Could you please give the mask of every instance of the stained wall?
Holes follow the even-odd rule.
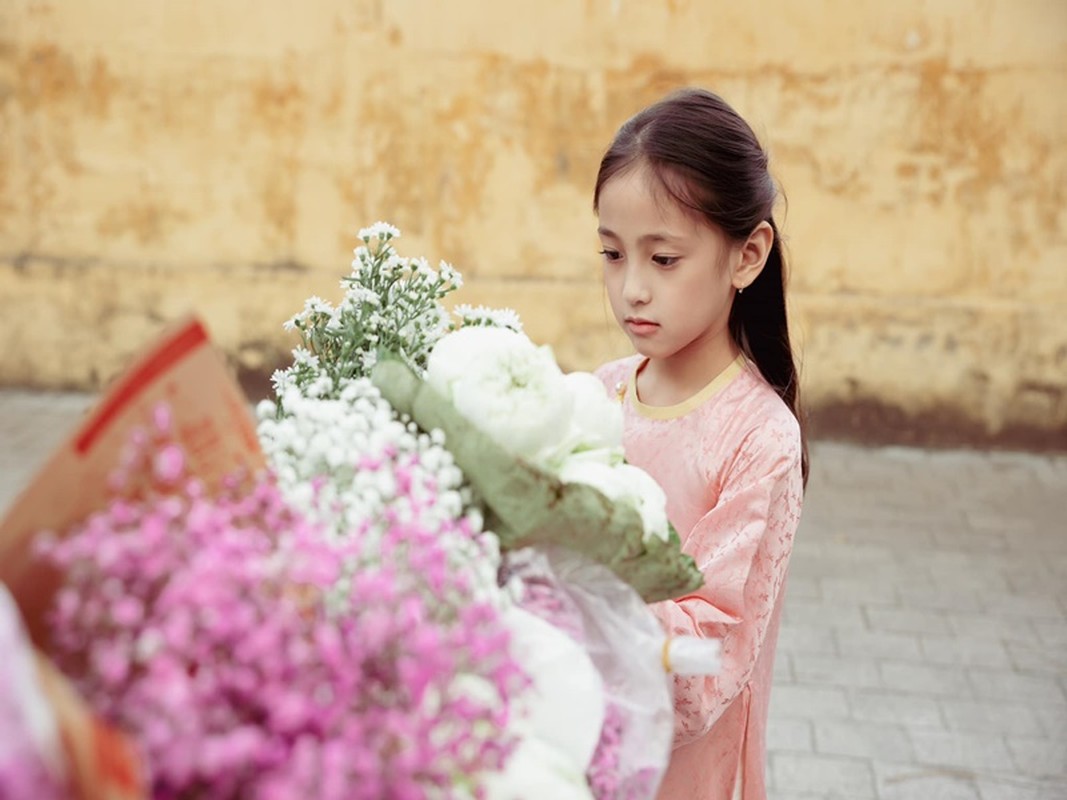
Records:
[[[157,2],[3,0],[0,11],[0,385],[97,389],[169,320],[191,310],[199,313],[243,376],[266,376],[294,343],[280,327],[310,293],[337,298],[358,228],[384,218],[402,228],[401,252],[453,262],[468,278],[459,300],[515,306],[534,338],[551,343],[565,367],[585,369],[626,350],[602,298],[590,195],[598,159],[616,127],[628,116],[677,85],[698,84],[718,90],[750,120],[767,146],[787,199],[779,214],[792,257],[790,301],[806,396],[820,426],[905,440],[952,431],[974,441],[1019,436],[1033,443],[1067,437],[1067,5],[1055,0],[964,2],[733,3],[545,0],[536,3],[406,0],[219,1]]]

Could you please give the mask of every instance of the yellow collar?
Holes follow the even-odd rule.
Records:
[[[626,391],[629,400],[635,410],[641,415],[649,418],[662,420],[678,418],[688,413],[712,397],[733,380],[745,366],[745,357],[740,355],[720,372],[714,379],[695,394],[680,403],[667,406],[653,406],[645,404],[638,399],[636,384],[637,376],[647,363],[647,358],[638,363],[630,377]]]

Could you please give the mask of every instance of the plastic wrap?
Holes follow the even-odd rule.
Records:
[[[653,798],[669,760],[673,731],[673,703],[670,678],[665,670],[663,655],[665,636],[657,619],[635,590],[618,578],[611,570],[565,547],[519,550],[508,558],[508,570],[522,581],[524,591],[522,606],[578,639],[600,673],[605,693],[605,721],[599,746],[586,773],[595,797],[640,800]]]

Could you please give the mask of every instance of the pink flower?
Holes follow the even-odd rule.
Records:
[[[217,498],[183,476],[185,457],[165,435],[169,422],[158,414],[151,435],[144,433],[132,447],[124,494],[62,539],[44,542],[41,549],[68,577],[51,613],[59,659],[96,711],[134,735],[150,763],[153,796],[221,798],[233,796],[355,798],[451,796],[458,776],[475,788],[482,773],[501,768],[514,743],[504,731],[509,699],[526,686],[526,677],[509,654],[508,633],[493,607],[469,602],[466,578],[454,570],[434,533],[442,529],[439,513],[431,525],[423,525],[419,514],[435,512],[433,495],[407,498],[414,515],[405,521],[387,513],[381,524],[380,560],[354,568],[349,556],[363,552],[364,527],[346,544],[332,543],[287,507],[269,476],[244,488],[236,479]],[[459,691],[458,676],[478,677],[492,691],[476,699]]]

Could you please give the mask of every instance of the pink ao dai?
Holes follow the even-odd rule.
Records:
[[[645,406],[636,395],[636,375],[645,359],[634,355],[602,366],[596,373],[623,404],[626,459],[650,473],[666,491],[668,516],[680,534],[683,550],[693,557],[706,578],[704,586],[690,595],[651,606],[669,633],[722,639],[723,671],[711,678],[675,678],[675,742],[670,764],[658,796],[662,800],[765,800],[766,733],[774,654],[787,570],[802,503],[800,426],[788,408],[753,366],[740,357],[704,389],[684,403],[668,407]]]

